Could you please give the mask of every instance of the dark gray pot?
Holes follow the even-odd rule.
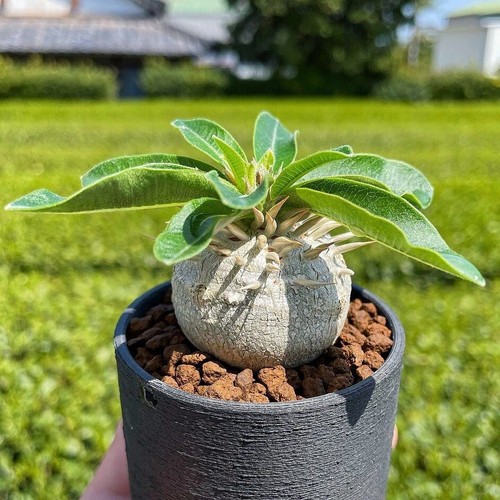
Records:
[[[153,378],[136,363],[128,351],[125,336],[130,319],[144,314],[151,307],[160,303],[170,283],[164,283],[146,293],[133,302],[120,318],[115,333],[115,346],[132,496],[136,499],[170,499],[174,500],[195,499],[217,500],[332,499],[383,499],[385,495],[404,346],[404,331],[394,312],[377,297],[362,288],[354,287],[353,296],[373,302],[386,318],[394,336],[394,345],[384,365],[371,377],[340,392],[294,402],[262,404],[228,402],[205,398],[174,389]]]

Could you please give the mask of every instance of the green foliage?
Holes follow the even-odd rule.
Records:
[[[371,88],[372,84],[390,71],[392,50],[397,46],[396,30],[399,26],[413,23],[416,6],[426,5],[427,0],[395,0],[387,2],[353,0],[348,2],[324,0],[279,0],[271,2],[260,0],[228,0],[229,4],[241,10],[242,14],[232,28],[232,47],[244,62],[260,63],[271,69],[273,79],[282,80],[291,92],[306,94],[365,93]]]
[[[266,167],[276,174],[284,168],[294,161],[297,154],[297,143],[296,139],[297,133],[292,134],[284,127],[268,112],[261,112],[255,123],[254,129],[253,148],[256,161],[260,162],[267,152],[271,150],[273,160],[272,164]]]
[[[234,100],[215,104],[209,100],[195,102],[79,103],[0,103],[1,204],[41,185],[51,185],[58,191],[78,189],[80,173],[103,158],[143,151],[153,153],[176,141],[178,133],[164,124],[178,116],[208,116],[232,130],[246,152],[252,147],[250,130],[257,113],[263,106],[301,132],[303,155],[330,148],[333,135],[338,144],[351,143],[356,151],[376,150],[388,158],[402,158],[419,166],[435,187],[438,204],[429,206],[429,215],[449,243],[480,264],[489,283],[485,290],[448,277],[380,246],[371,246],[347,255],[349,266],[356,270],[355,280],[383,297],[399,314],[408,335],[398,413],[399,443],[392,457],[388,500],[462,498],[497,499],[500,468],[498,414],[500,387],[498,337],[500,286],[500,218],[497,138],[500,134],[497,103],[431,103],[422,107],[369,101],[309,100],[258,101]],[[78,498],[110,442],[120,411],[112,342],[113,328],[122,310],[140,293],[170,276],[170,270],[151,256],[152,243],[146,236],[162,232],[172,208],[64,217],[3,213],[0,228],[0,399],[0,498],[25,499]],[[190,146],[179,140],[175,149],[182,155],[190,154]]]
[[[452,71],[435,74],[407,71],[398,73],[376,86],[374,90],[374,96],[384,100],[413,102],[433,100],[491,100],[500,98],[500,80],[489,78],[477,72],[467,71]]]
[[[434,75],[430,78],[430,86],[433,99],[438,100],[467,100],[496,99],[500,99],[500,80],[492,79],[473,71],[452,71]]]
[[[432,98],[432,92],[430,86],[429,78],[425,75],[409,72],[401,72],[392,76],[386,80],[378,84],[374,89],[373,95],[380,99],[389,101],[418,102],[427,101]]]
[[[155,243],[154,252],[158,259],[168,265],[172,265],[195,256],[202,250],[207,247],[216,231],[219,222],[236,213],[218,200],[210,198],[197,198],[186,203],[180,211],[174,216],[164,232],[160,234]]]
[[[86,65],[53,64],[43,63],[39,59],[34,59],[25,64],[14,63],[7,59],[0,59],[0,99],[10,98],[23,99],[43,98],[52,99],[110,99],[115,97],[117,93],[117,84],[113,72],[109,70]]]
[[[38,189],[7,205],[8,210],[59,212],[64,213],[186,205],[171,221],[172,231],[167,228],[155,250],[156,256],[170,265],[195,256],[208,246],[213,235],[232,220],[251,217],[250,209],[268,209],[281,201],[280,197],[285,194],[293,208],[308,208],[313,213],[340,222],[358,236],[370,238],[419,261],[481,285],[485,283],[479,271],[462,256],[452,251],[429,221],[402,196],[407,197],[420,208],[430,205],[433,190],[426,178],[410,165],[370,155],[356,155],[333,151],[322,152],[292,163],[297,153],[296,137],[268,112],[261,112],[257,118],[254,128],[254,159],[250,164],[243,150],[231,134],[215,122],[205,119],[175,120],[173,124],[188,142],[220,165],[204,175],[196,168],[171,163],[171,156],[166,157],[168,163],[150,163],[151,156],[122,157],[99,164],[82,177],[86,180],[98,171],[100,177],[67,199],[45,189]],[[239,212],[223,214],[219,203]],[[182,239],[178,235],[184,226],[187,234]],[[177,241],[171,245],[166,242],[170,235]]]
[[[141,85],[145,93],[149,97],[202,97],[223,95],[227,86],[228,78],[222,71],[211,68],[197,67],[189,63],[172,64],[162,60],[152,59],[147,62],[141,73]]]

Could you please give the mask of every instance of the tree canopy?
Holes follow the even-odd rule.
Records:
[[[227,0],[242,13],[231,29],[232,47],[238,54],[242,62],[264,64],[271,72],[272,79],[284,81],[290,90],[300,93],[334,93],[338,92],[363,93],[390,71],[392,51],[397,44],[397,29],[405,24],[413,24],[416,10],[420,6],[427,4],[426,0],[274,0]]]

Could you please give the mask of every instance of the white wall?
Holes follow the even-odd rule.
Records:
[[[486,40],[486,45],[483,69],[484,74],[491,76],[500,76],[500,19],[490,21],[487,25],[488,29],[488,34]]]
[[[55,16],[68,15],[70,8],[71,0],[4,0],[5,4],[4,15],[16,17],[33,16]],[[144,11],[131,0],[80,0],[80,5],[77,13],[84,15],[104,15],[132,17],[140,16],[144,16]]]
[[[468,69],[482,72],[485,50],[487,30],[481,23],[477,16],[472,16],[468,17],[451,19],[448,28],[441,33],[435,46],[433,60],[433,69],[436,71],[442,71],[454,69]]]

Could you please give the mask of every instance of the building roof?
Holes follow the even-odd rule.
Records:
[[[449,18],[454,18],[470,16],[495,16],[500,15],[500,1],[496,0],[498,1],[482,2],[476,3],[473,5],[459,10],[451,14]]]
[[[31,53],[62,54],[135,55],[139,56],[190,57],[204,52],[205,46],[202,41],[180,31],[158,19],[137,19],[102,17],[73,17],[34,19],[18,18],[0,18],[0,53],[9,54],[27,54]]]

